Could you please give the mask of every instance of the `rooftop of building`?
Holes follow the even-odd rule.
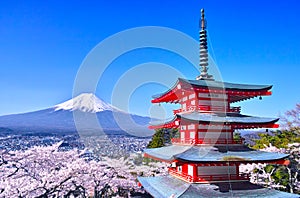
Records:
[[[157,126],[161,127],[168,124],[173,123],[177,120],[185,120],[191,122],[196,122],[210,124],[218,124],[222,123],[231,124],[239,124],[243,125],[248,124],[250,125],[253,124],[257,126],[252,128],[257,128],[259,124],[262,125],[266,125],[275,123],[280,119],[278,118],[270,118],[264,117],[250,116],[237,113],[203,113],[196,111],[192,111],[194,112],[187,112],[177,113],[173,118],[165,120],[161,120],[153,121],[149,124],[152,126]]]
[[[260,85],[248,84],[232,83],[219,81],[211,80],[204,80],[206,79],[200,80],[192,80],[180,78],[178,78],[177,82],[174,84],[177,85],[180,83],[184,83],[182,84],[192,87],[199,87],[203,88],[220,89],[228,90],[243,91],[259,91],[270,90],[272,87],[272,85]],[[174,86],[174,87],[167,91],[163,93],[159,94],[153,96],[153,98],[157,98],[167,93],[171,90],[177,86]]]
[[[169,162],[176,160],[191,162],[200,162],[198,163],[210,162],[214,163],[227,162],[251,163],[258,162],[272,162],[277,160],[281,160],[289,156],[286,154],[269,152],[254,150],[244,145],[225,145],[223,146],[217,145],[171,145],[167,146],[158,148],[146,149],[144,152],[146,156],[151,158],[158,159]]]
[[[230,102],[236,102],[249,99],[255,97],[260,96],[271,95],[270,89],[272,88],[272,85],[260,85],[248,84],[232,83],[219,81],[202,79],[198,80],[191,80],[180,78],[178,78],[177,82],[168,90],[162,93],[151,96],[153,98],[152,102],[162,102],[173,101],[178,102],[180,94],[176,93],[179,84],[180,89],[185,90],[195,91],[195,89],[207,89],[214,94],[214,91],[225,92],[229,94],[233,95],[230,100]]]
[[[152,177],[139,177],[138,179],[142,185],[153,197],[158,198],[167,198],[171,197],[178,198],[190,198],[195,197],[199,198],[210,197],[245,197],[245,198],[249,197],[257,198],[255,197],[274,198],[283,198],[281,197],[290,198],[294,198],[299,197],[299,195],[278,191],[273,189],[265,188],[261,186],[253,184],[249,182],[227,182],[208,184],[191,184],[183,181],[169,175],[168,176]]]

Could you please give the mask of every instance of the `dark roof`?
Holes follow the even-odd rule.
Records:
[[[181,82],[187,83],[193,86],[201,87],[218,88],[224,89],[227,90],[235,90],[240,91],[238,90],[253,91],[257,91],[268,90],[272,88],[272,85],[257,85],[245,84],[231,83],[218,81],[208,80],[189,80],[181,78],[179,78],[178,81]]]
[[[177,114],[178,117],[189,120],[196,121],[210,122],[223,123],[225,122],[229,123],[244,124],[250,123],[259,124],[265,124],[277,122],[280,118],[272,118],[258,117],[245,115],[234,113],[219,114],[213,113],[215,114],[207,113],[194,112],[190,113],[183,113]]]
[[[183,181],[169,175],[168,176],[152,177],[138,177],[138,179],[147,192],[151,194],[154,198],[168,198],[172,196],[175,198],[191,198],[198,197],[196,198],[213,197],[250,197],[254,198],[258,197],[271,198],[294,198],[299,197],[299,195],[283,192],[272,189],[264,188],[258,185],[253,184],[249,182],[230,182],[207,184],[191,184]]]
[[[176,159],[183,161],[198,162],[223,162],[232,161],[249,163],[250,162],[266,162],[270,161],[283,159],[289,156],[286,154],[261,151],[251,149],[244,145],[232,145],[218,146],[184,145],[171,145],[159,148],[147,149],[143,152],[147,155],[154,158],[159,159],[166,161],[172,161]]]
[[[166,92],[152,96],[154,99],[157,98],[158,98],[167,93],[171,90],[175,88],[179,82],[181,82],[185,84],[187,84],[194,87],[201,87],[206,88],[206,87],[218,89],[222,89],[236,91],[261,91],[268,90],[272,88],[272,85],[257,85],[245,84],[231,83],[218,81],[210,80],[189,80],[181,78],[178,78],[177,82],[176,83],[171,89],[166,91]]]
[[[213,113],[202,113],[198,112],[194,112],[184,113],[180,113],[176,114],[174,118],[163,121],[159,121],[151,122],[150,125],[155,126],[159,126],[165,124],[174,122],[177,118],[186,119],[186,120],[203,122],[214,123],[223,123],[228,122],[226,123],[241,124],[268,124],[277,122],[280,118],[270,118],[260,117],[250,116],[234,113],[219,114]]]

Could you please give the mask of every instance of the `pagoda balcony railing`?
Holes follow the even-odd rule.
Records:
[[[241,111],[241,107],[239,106],[237,107],[232,107],[227,111],[229,112],[240,113]]]
[[[173,110],[173,114],[176,115],[178,113],[180,113],[184,111],[181,109],[175,109],[177,110]]]
[[[196,111],[205,111],[212,112],[210,111],[221,112],[227,112],[240,113],[241,109],[241,107],[234,107],[228,108],[230,109],[220,106],[204,106],[202,105],[196,106],[192,105],[194,106],[188,106],[185,110],[180,108],[180,109],[173,110],[173,114],[175,115],[175,114],[183,112]]]
[[[189,182],[193,182],[193,178],[192,176],[182,172],[179,172],[173,169],[169,169],[169,173],[172,175],[182,179]]]
[[[217,175],[204,175],[196,177],[193,181],[195,182],[199,182],[216,181],[224,181],[241,180],[248,180],[250,179],[250,175],[248,174],[219,174]]]
[[[239,180],[237,181],[244,180],[249,180],[251,175],[243,173],[237,174],[223,174],[205,175],[199,175],[195,177],[192,176],[182,172],[179,172],[174,169],[169,169],[169,173],[174,176],[183,180],[193,183],[193,182],[198,183],[205,183],[215,181],[228,181]]]
[[[201,139],[186,139],[176,138],[172,138],[172,143],[179,144],[242,144],[243,142],[243,140],[242,139],[238,140],[228,139],[207,139],[209,138]]]

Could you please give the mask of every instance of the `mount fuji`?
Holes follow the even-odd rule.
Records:
[[[147,126],[150,121],[149,117],[140,116],[127,113],[105,102],[97,97],[92,93],[83,93],[76,97],[47,109],[25,113],[0,116],[0,127],[22,132],[75,132],[79,130],[94,131],[103,131],[106,133],[113,133],[128,132],[133,133],[137,131],[142,132],[149,133]]]
[[[95,113],[104,111],[108,110],[109,111],[121,111],[111,105],[106,103],[100,99],[96,97],[93,93],[83,93],[76,97],[60,104],[54,106],[55,111],[62,110],[76,111],[77,110],[84,112]]]

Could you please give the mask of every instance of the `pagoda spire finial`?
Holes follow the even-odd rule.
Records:
[[[197,77],[196,80],[202,80],[200,79],[207,80],[213,80],[213,76],[208,74],[208,57],[207,42],[206,21],[205,16],[204,9],[201,9],[201,13],[200,30],[199,34],[200,40],[200,61],[199,66],[201,67],[201,71],[200,76]]]
[[[205,24],[206,26],[205,22],[205,18],[204,9],[201,9],[201,30],[205,30],[206,27]]]

